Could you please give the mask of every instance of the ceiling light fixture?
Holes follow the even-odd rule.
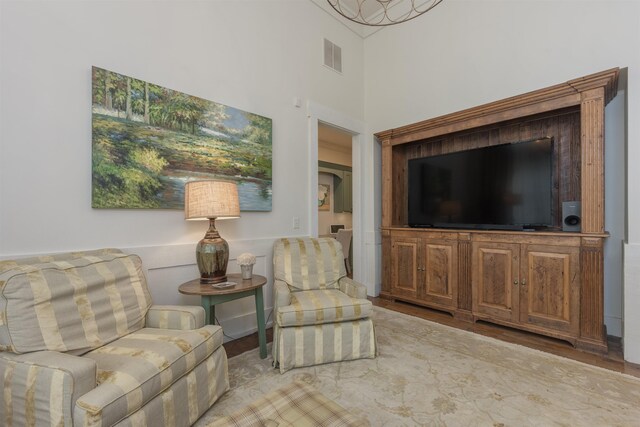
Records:
[[[330,5],[342,16],[354,22],[365,25],[372,26],[387,26],[402,23],[417,17],[429,11],[442,2],[444,0],[327,0]]]

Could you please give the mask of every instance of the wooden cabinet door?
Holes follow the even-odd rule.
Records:
[[[415,238],[395,238],[391,237],[391,261],[392,265],[391,272],[391,290],[393,295],[417,298],[419,281],[418,260],[419,239]]]
[[[520,322],[549,329],[577,334],[579,330],[580,284],[580,252],[578,247],[569,247],[538,245],[522,245],[520,291]]]
[[[420,254],[420,262],[418,267],[421,272],[420,276],[422,280],[419,289],[418,297],[423,300],[448,307],[457,308],[458,245],[457,241],[434,239],[423,239]]]
[[[518,276],[519,270],[519,261],[520,245],[511,243],[481,242],[474,242],[472,246],[472,264],[473,312],[493,318],[508,321],[518,321],[518,288],[514,283]]]

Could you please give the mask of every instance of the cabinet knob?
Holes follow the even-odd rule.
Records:
[[[517,286],[519,282],[518,281],[516,278],[514,281],[514,285],[516,285]]]
[[[521,283],[523,286],[527,284],[526,283],[525,278],[524,280],[523,278]]]

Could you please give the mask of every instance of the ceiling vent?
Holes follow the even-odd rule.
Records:
[[[342,65],[341,48],[330,41],[324,38],[324,65],[342,74]]]

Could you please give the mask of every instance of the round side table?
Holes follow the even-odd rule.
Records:
[[[266,329],[264,311],[264,304],[262,288],[267,282],[266,277],[254,274],[251,279],[242,279],[241,274],[227,274],[227,282],[236,282],[235,286],[219,289],[214,287],[210,284],[201,284],[199,278],[184,283],[179,286],[179,292],[188,295],[196,295],[200,296],[202,306],[205,310],[205,320],[206,324],[215,324],[215,305],[249,296],[254,296],[255,300],[260,351],[260,358],[267,358],[266,333]]]

